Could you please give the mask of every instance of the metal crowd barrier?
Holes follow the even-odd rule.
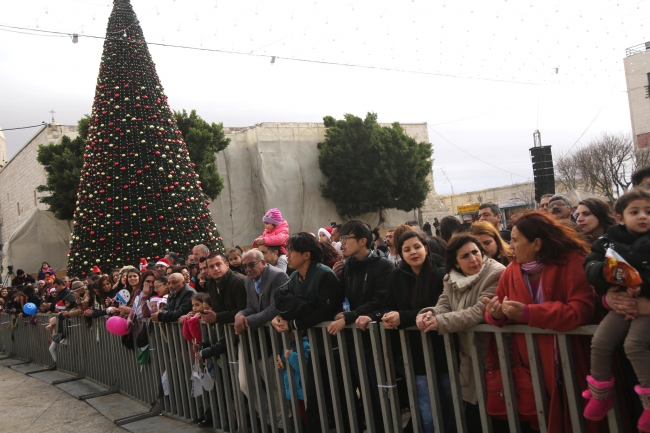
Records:
[[[227,345],[227,353],[208,361],[215,387],[193,398],[191,377],[195,360],[191,344],[182,338],[181,325],[149,323],[150,362],[142,367],[136,363],[137,351],[127,349],[118,338],[106,331],[104,317],[89,322],[81,317],[66,321],[67,344],[59,344],[57,368],[110,388],[106,393],[119,392],[151,406],[153,414],[162,413],[186,421],[197,418],[210,408],[215,431],[254,432],[303,431],[292,367],[285,362],[291,399],[286,401],[284,381],[274,361],[290,347],[289,333],[278,334],[269,324],[236,336],[232,325],[203,325],[203,339],[213,344],[223,338]],[[373,322],[365,332],[352,324],[334,338],[327,333],[327,321],[308,330],[317,401],[305,401],[307,405],[318,404],[322,431],[329,432],[327,402],[331,403],[335,431],[376,432],[370,395],[371,383],[378,387],[384,431],[403,433],[402,406],[408,406],[414,433],[422,432],[413,360],[409,342],[411,338],[422,338],[431,406],[436,432],[444,431],[431,334],[425,334],[414,328],[396,331]],[[573,432],[580,433],[585,431],[582,413],[581,389],[578,389],[571,351],[571,337],[576,336],[592,336],[597,326],[583,326],[562,334],[518,324],[501,328],[481,324],[464,332],[472,343],[481,333],[494,334],[497,344],[510,432],[520,432],[509,352],[509,333],[525,333],[538,416],[540,432],[547,432],[548,403],[535,334],[556,334]],[[13,328],[9,315],[0,315],[0,347],[6,354],[44,365],[51,364],[48,340],[52,333],[44,327],[52,316],[38,314],[36,325],[18,317]],[[454,336],[445,334],[444,338],[458,433],[468,432],[462,399]],[[475,344],[470,344],[483,433],[492,433],[491,417],[485,412],[486,392],[483,368]],[[300,335],[296,332],[296,348],[305,398],[307,365]],[[617,405],[608,415],[610,433],[622,432],[620,412]],[[398,379],[393,348],[395,332],[400,335],[398,351],[403,359],[404,371]],[[369,377],[364,350],[369,342],[376,378]],[[359,374],[359,390],[354,389],[350,357],[354,353]],[[406,384],[408,402],[398,400],[398,382],[401,378]],[[239,368],[247,384],[248,398],[240,389]],[[162,373],[166,374],[169,393],[165,395],[161,381]],[[359,420],[357,413],[365,413],[365,420]],[[357,411],[359,403],[365,410]],[[345,408],[349,419],[343,418]],[[323,342],[314,344],[318,337]]]

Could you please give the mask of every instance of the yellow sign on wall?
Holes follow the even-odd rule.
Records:
[[[474,213],[478,212],[479,206],[480,208],[480,203],[475,203],[473,204],[457,206],[457,213],[459,214],[463,214]]]

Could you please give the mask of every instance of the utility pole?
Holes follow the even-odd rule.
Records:
[[[451,202],[451,214],[454,214],[454,207],[453,200],[454,190],[453,186],[445,172],[444,169],[440,168],[440,169],[450,185],[452,191],[452,195],[450,196]]]

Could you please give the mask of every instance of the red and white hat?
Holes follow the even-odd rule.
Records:
[[[331,239],[332,228],[330,227],[326,227],[324,228],[320,228],[318,231],[319,238],[321,233],[325,234],[328,239]]]
[[[145,269],[146,271],[147,263],[147,259],[145,258],[140,258],[139,268],[142,273]]]
[[[66,308],[63,300],[59,300],[56,304],[56,309],[59,310],[65,310],[65,308]]]
[[[163,258],[161,258],[156,262],[156,266],[161,265],[166,267],[170,267],[171,265],[171,264],[167,259]]]

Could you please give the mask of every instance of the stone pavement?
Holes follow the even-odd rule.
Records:
[[[196,426],[164,416],[155,416],[123,424],[123,428],[116,425],[113,421],[150,412],[147,407],[126,396],[116,393],[90,398],[84,401],[77,398],[107,390],[92,382],[84,379],[53,385],[52,381],[74,377],[58,371],[37,372],[30,376],[30,372],[42,371],[43,366],[0,355],[0,433],[31,430],[36,432],[61,433],[73,431],[77,433],[127,433],[197,433],[206,431]]]
[[[4,366],[0,366],[0,415],[0,432],[32,431],[36,432],[61,433],[73,431],[80,433],[126,433],[126,430],[116,425],[85,402],[77,399],[57,387]]]

